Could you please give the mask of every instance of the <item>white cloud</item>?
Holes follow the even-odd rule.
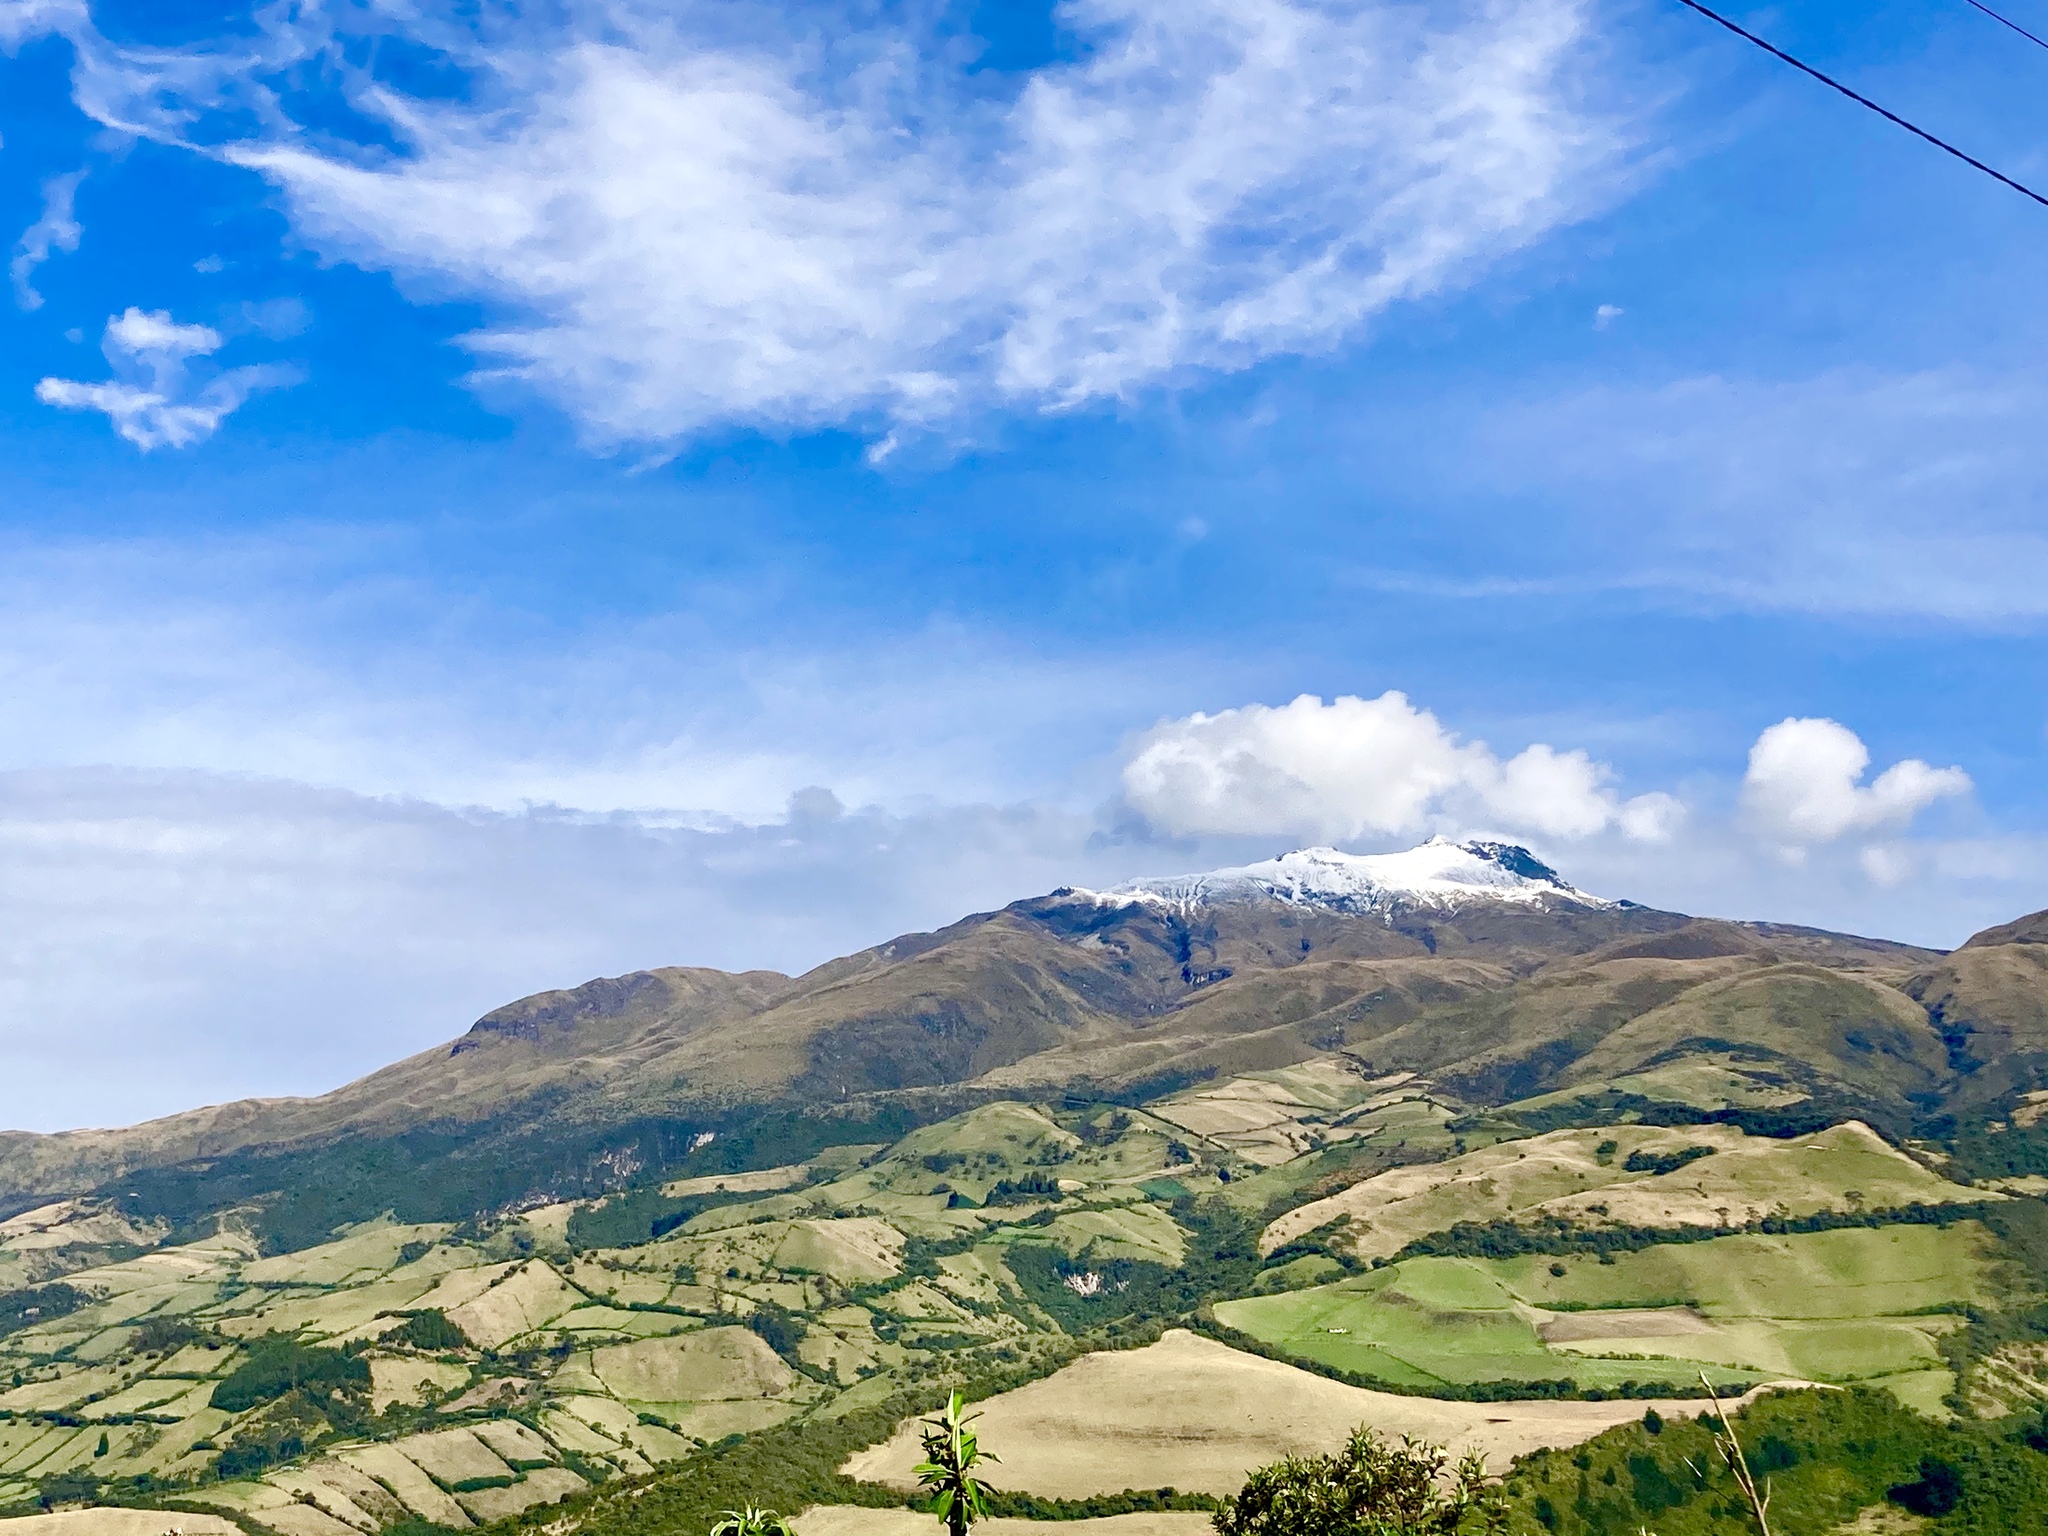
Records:
[[[1899,886],[1912,877],[1916,867],[1913,851],[1895,843],[1871,845],[1863,849],[1859,856],[1859,865],[1872,883],[1885,887]]]
[[[101,351],[116,371],[115,379],[91,383],[47,376],[36,385],[36,398],[58,408],[95,410],[107,415],[119,435],[145,452],[162,446],[184,448],[205,440],[258,389],[288,384],[298,377],[293,370],[275,366],[246,366],[218,372],[200,384],[189,377],[188,363],[219,351],[224,340],[212,327],[176,323],[166,311],[145,311],[132,306],[106,325]]]
[[[1751,749],[1742,791],[1744,811],[1762,833],[1791,851],[1831,842],[1851,833],[1904,825],[1937,800],[1969,793],[1971,778],[1959,767],[1935,768],[1916,758],[1895,763],[1867,785],[1862,783],[1871,755],[1855,732],[1828,718],[1789,718],[1764,730]],[[1895,853],[1872,850],[1876,860],[1865,865],[1876,879],[1900,867]]]
[[[83,0],[0,0],[0,47],[12,52],[23,43],[51,33],[69,30],[87,25],[87,9]]]
[[[544,21],[488,10],[473,31],[380,7],[366,26],[406,27],[468,77],[467,89],[418,100],[354,72],[343,12],[261,12],[251,38],[207,50],[125,51],[75,23],[78,103],[107,125],[204,146],[277,182],[301,234],[324,253],[497,305],[500,318],[470,339],[492,373],[522,380],[567,408],[595,440],[667,442],[717,424],[920,426],[993,404],[1058,409],[1280,354],[1328,350],[1392,305],[1452,289],[1613,197],[1628,135],[1592,101],[1590,0],[1516,0],[1476,8],[1363,0],[1068,0],[1060,15],[1081,46],[1009,87],[957,70],[957,50],[913,23],[854,8],[814,28],[758,5],[703,12],[651,4],[570,5]],[[366,151],[292,122],[267,82],[316,55],[391,153]]]
[[[56,252],[75,252],[83,232],[75,217],[75,193],[86,172],[80,171],[48,179],[43,186],[43,211],[21,236],[9,270],[18,306],[27,311],[40,308],[44,300],[31,281],[36,268]]]
[[[1466,743],[1396,690],[1372,699],[1302,695],[1283,707],[1258,704],[1166,722],[1145,735],[1122,771],[1125,798],[1156,828],[1173,835],[1291,835],[1342,841],[1415,833],[1445,817],[1471,826],[1482,818],[1552,838],[1583,838],[1617,826],[1630,838],[1657,841],[1669,836],[1684,808],[1661,793],[1622,803],[1607,786],[1613,773],[1581,751],[1536,744],[1503,761],[1481,742]]]

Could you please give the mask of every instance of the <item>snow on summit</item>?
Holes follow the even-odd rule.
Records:
[[[1269,860],[1204,873],[1133,880],[1104,893],[1074,892],[1107,902],[1156,903],[1182,908],[1266,899],[1343,911],[1381,910],[1397,905],[1454,908],[1478,899],[1538,905],[1552,900],[1602,907],[1615,904],[1575,888],[1522,847],[1490,842],[1457,843],[1438,837],[1405,852],[1370,855],[1349,854],[1325,847],[1296,850]]]

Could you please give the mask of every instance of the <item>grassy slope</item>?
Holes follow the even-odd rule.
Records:
[[[0,1430],[0,1496],[29,1497],[51,1473],[176,1476],[206,1467],[218,1448],[272,1435],[290,1399],[230,1416],[204,1405],[245,1341],[276,1332],[368,1349],[377,1392],[331,1428],[315,1412],[307,1437],[385,1435],[382,1457],[507,1399],[544,1440],[553,1470],[508,1468],[511,1487],[410,1495],[419,1514],[465,1499],[480,1518],[586,1478],[634,1476],[732,1432],[772,1443],[774,1422],[847,1424],[885,1401],[928,1401],[948,1378],[1041,1373],[1068,1347],[1052,1319],[1097,1329],[1134,1304],[1155,1310],[1328,1274],[1339,1261],[1318,1255],[1265,1277],[1224,1226],[1175,1199],[1192,1189],[1253,1214],[1372,1168],[1377,1180],[1461,1181],[1453,1196],[1422,1194],[1402,1219],[1418,1230],[1607,1190],[1611,1201],[1671,1187],[1690,1210],[1715,1191],[1774,1206],[1943,1197],[1940,1181],[1853,1129],[1792,1143],[1744,1137],[1730,1127],[1608,1128],[1500,1144],[1434,1168],[1388,1169],[1452,1149],[1451,1111],[1418,1082],[1371,1081],[1326,1062],[1192,1088],[1153,1108],[995,1103],[919,1129],[864,1158],[820,1158],[748,1190],[691,1189],[688,1203],[652,1191],[600,1222],[559,1207],[478,1229],[375,1222],[301,1252],[264,1257],[234,1235],[163,1248],[74,1276],[106,1299],[0,1340],[0,1404],[25,1410]],[[1572,1375],[1589,1386],[1658,1376],[1651,1354],[1706,1362],[1724,1381],[1767,1368],[1852,1377],[1937,1364],[1929,1341],[1951,1317],[1900,1318],[1915,1307],[1988,1300],[1994,1282],[1960,1229],[1892,1229],[1702,1243],[1566,1261],[1416,1260],[1320,1289],[1225,1305],[1225,1319],[1329,1364],[1426,1386]],[[483,1344],[427,1357],[375,1343],[403,1311],[436,1308]],[[1823,1298],[1809,1317],[1755,1314],[1724,1278],[1728,1255],[1762,1287]],[[215,1342],[146,1358],[134,1346],[140,1319],[184,1316]],[[1710,1142],[1724,1149],[1671,1175],[1624,1173],[1627,1153]],[[198,1493],[241,1505],[288,1496],[285,1474]],[[1669,1348],[1641,1304],[1681,1298],[1699,1303]],[[1065,1265],[1022,1284],[1009,1256],[1020,1243]],[[1267,1147],[1327,1144],[1261,1169],[1240,1137]],[[797,1320],[789,1337],[732,1327],[765,1310]],[[609,1246],[568,1254],[563,1242],[595,1229],[623,1233]],[[1092,1300],[1061,1288],[1067,1270],[1110,1280]],[[147,1407],[175,1423],[99,1423]],[[1242,1307],[1270,1307],[1282,1323],[1246,1323]],[[1198,1130],[1175,1104],[1222,1117]]]
[[[1602,1221],[1641,1226],[1740,1225],[1771,1215],[1939,1203],[1982,1196],[1949,1183],[1860,1126],[1844,1125],[1791,1141],[1747,1136],[1733,1126],[1613,1126],[1560,1131],[1492,1146],[1430,1165],[1393,1170],[1362,1181],[1331,1197],[1289,1211],[1270,1224],[1260,1240],[1266,1252],[1329,1222],[1348,1219],[1343,1241],[1360,1258],[1390,1257],[1416,1238],[1462,1221],[1554,1214],[1593,1225]],[[1628,1166],[1632,1157],[1683,1152],[1698,1146],[1716,1150],[1669,1174]]]

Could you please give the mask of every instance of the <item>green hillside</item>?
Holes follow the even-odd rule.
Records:
[[[1128,902],[1060,892],[832,963],[802,978],[662,970],[537,996],[495,1011],[460,1039],[321,1099],[209,1110],[128,1131],[0,1140],[0,1516],[85,1502],[228,1516],[252,1536],[424,1536],[424,1527],[691,1536],[743,1498],[818,1509],[824,1536],[894,1536],[845,1512],[902,1510],[900,1426],[956,1386],[999,1400],[1019,1439],[1014,1509],[1033,1516],[1189,1515],[1163,1485],[1218,1491],[1273,1446],[1323,1442],[1358,1420],[1521,1457],[1510,1483],[1534,1529],[1609,1529],[1593,1491],[1567,1521],[1542,1457],[1651,1417],[1696,1413],[1705,1389],[1813,1383],[1855,1395],[1893,1440],[1989,1447],[1976,1426],[2032,1423],[2048,1390],[2048,1055],[2039,1060],[2036,929],[2012,924],[1947,957],[1866,940],[1576,900],[1424,912]],[[1189,1393],[1265,1406],[1211,1423]],[[1131,1433],[1102,1439],[1088,1415],[1115,1413]]]

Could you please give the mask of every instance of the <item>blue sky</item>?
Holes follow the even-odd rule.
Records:
[[[95,5],[86,0],[0,0],[0,222],[13,288],[0,302],[0,876],[3,1123],[38,1128],[120,1121],[242,1093],[315,1091],[452,1034],[512,995],[654,963],[791,968],[1035,891],[1259,857],[1303,840],[1390,849],[1433,834],[1514,836],[1592,889],[1687,910],[1823,924],[1942,944],[2048,901],[2043,624],[2048,608],[2040,282],[2048,214],[1666,1],[1390,5],[1357,0],[547,7]],[[1957,0],[1743,8],[1743,22],[2022,180],[2048,184],[2047,55]]]

